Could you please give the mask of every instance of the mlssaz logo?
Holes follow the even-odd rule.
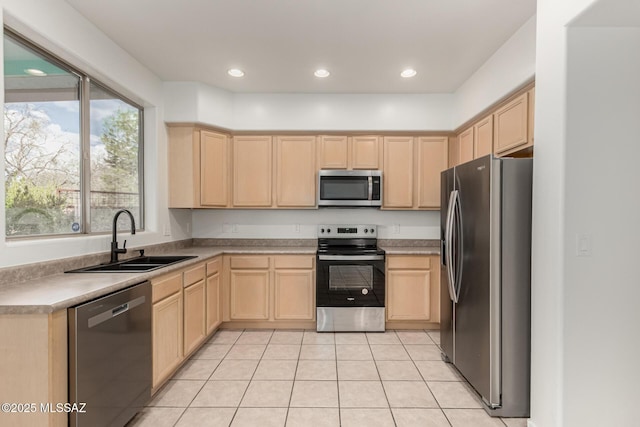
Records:
[[[477,167],[477,170],[483,170],[487,167],[484,165]]]

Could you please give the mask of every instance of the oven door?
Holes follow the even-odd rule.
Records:
[[[317,258],[316,285],[316,307],[385,307],[385,274],[384,255],[325,255],[319,254]]]

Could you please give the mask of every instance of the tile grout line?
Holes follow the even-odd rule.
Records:
[[[373,351],[371,347],[371,343],[368,337],[365,332],[365,338],[374,361],[374,365],[378,374],[379,379],[387,404],[391,417],[393,424],[397,427],[397,422],[396,424],[395,418],[391,409],[390,403],[388,398],[387,393],[378,368],[377,361],[374,356]],[[395,333],[393,330],[394,335],[399,339]]]
[[[229,350],[227,350],[220,361],[216,366],[207,379],[206,379],[201,387],[188,404],[184,409],[184,410],[174,425],[174,427],[178,424],[185,414],[193,402],[206,385],[209,380],[214,373],[222,362],[237,340],[244,332],[244,329],[243,331],[230,346]],[[198,351],[203,347],[208,344],[215,335],[215,333],[207,342],[202,345]],[[190,362],[195,359],[192,357],[197,353],[194,353],[185,364]]]

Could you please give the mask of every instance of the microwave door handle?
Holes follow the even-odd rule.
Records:
[[[368,179],[368,200],[370,201],[372,200],[373,192],[373,180],[372,176],[369,176]]]

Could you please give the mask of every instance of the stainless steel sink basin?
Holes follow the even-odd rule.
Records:
[[[118,263],[103,264],[67,271],[65,273],[90,273],[113,272],[125,272],[129,273],[134,272],[144,272],[154,270],[190,259],[196,258],[196,256],[142,256],[118,262]]]

